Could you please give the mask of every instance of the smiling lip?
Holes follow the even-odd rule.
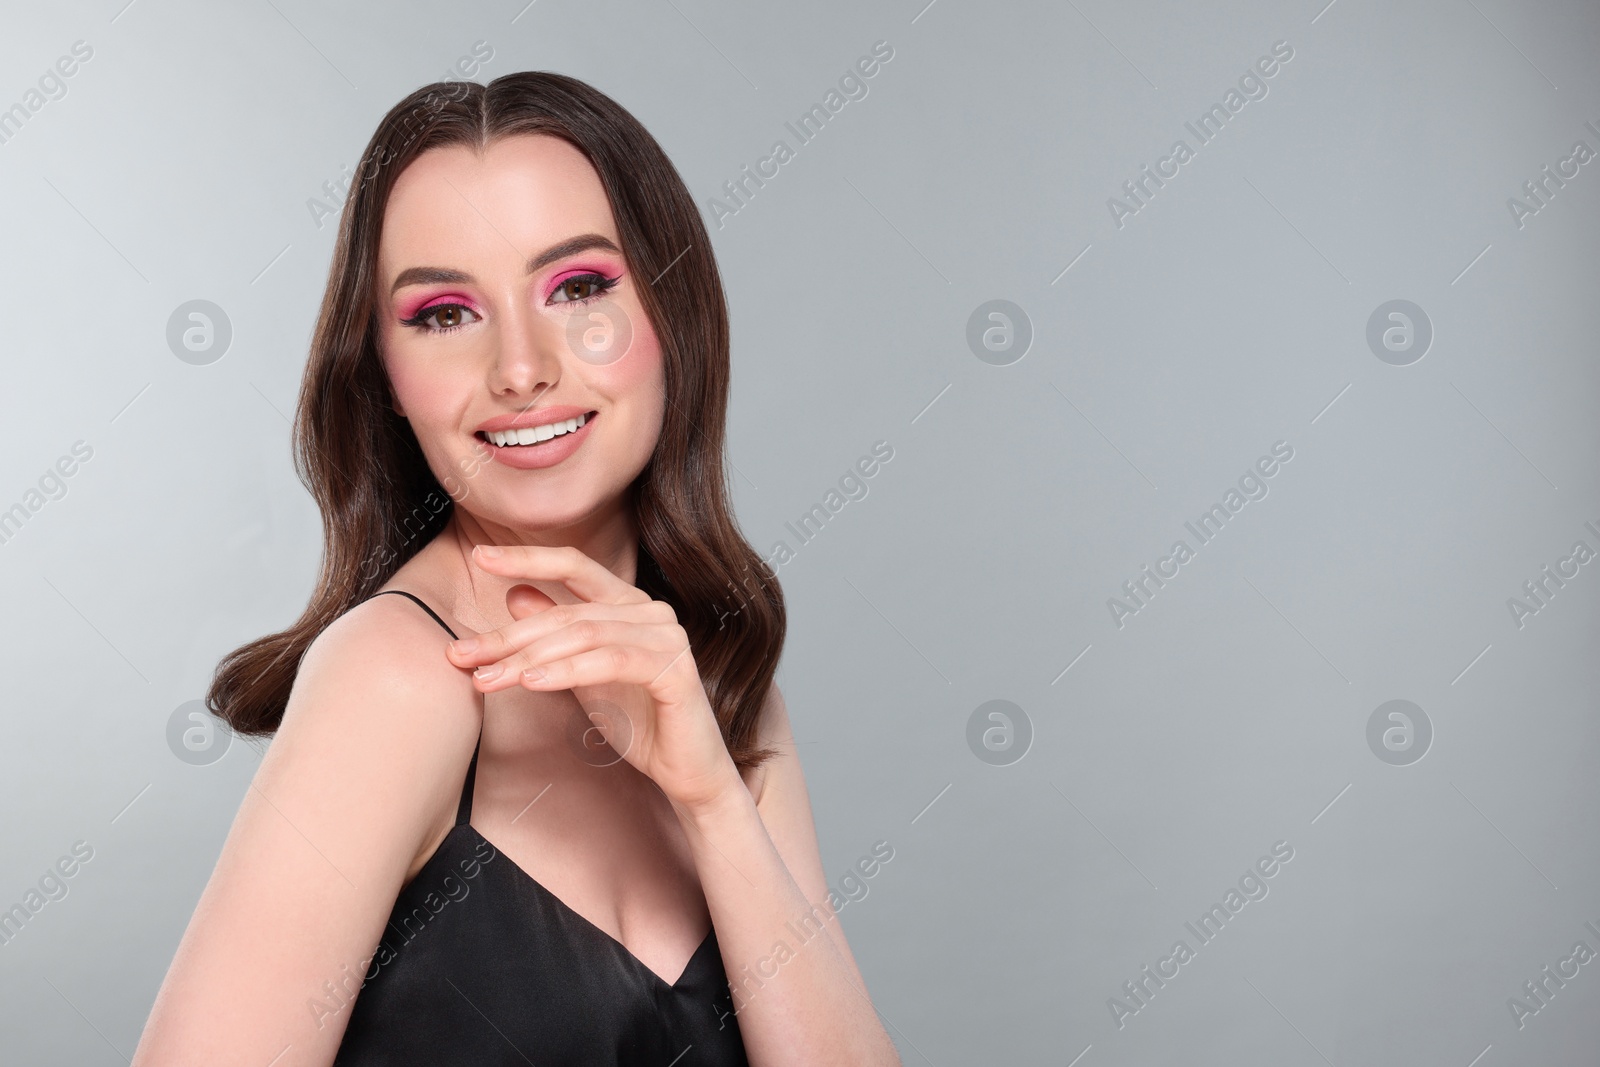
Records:
[[[503,416],[487,421],[474,435],[488,449],[493,460],[508,467],[521,470],[540,469],[555,466],[571,456],[587,438],[599,413],[579,407],[564,406],[546,408],[513,416]],[[499,446],[485,438],[488,432],[528,428],[580,417],[586,416],[582,425],[576,429],[536,444]]]
[[[475,429],[475,434],[480,435],[493,432],[534,427],[567,420],[588,414],[592,409],[569,405],[553,406],[515,414],[498,416],[483,423]]]

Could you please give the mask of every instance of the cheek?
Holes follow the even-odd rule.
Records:
[[[647,388],[650,384],[662,382],[664,364],[660,345],[656,334],[646,321],[644,325],[636,334],[627,358],[618,361],[616,365],[623,384],[630,388],[639,389]],[[638,317],[644,319],[642,311]]]
[[[434,395],[420,375],[402,368],[391,368],[387,374],[392,396],[390,407],[411,423],[415,431],[427,426],[430,420],[428,409],[430,396]],[[425,435],[419,433],[419,442],[425,440]]]
[[[459,387],[453,389],[447,362],[425,359],[425,354],[409,350],[408,343],[415,340],[402,331],[397,330],[379,341],[380,360],[395,399],[405,409],[407,417],[425,420],[430,407],[439,408],[445,397],[458,391]]]
[[[635,335],[627,355],[613,364],[598,369],[601,378],[596,383],[602,390],[634,410],[636,421],[659,428],[665,402],[664,391],[665,387],[664,360],[658,340],[653,332],[647,327]]]
[[[653,431],[650,437],[652,452],[659,437],[664,420],[666,398],[665,389],[664,359],[656,339],[652,333],[648,338],[647,360],[641,362],[648,364],[643,372],[644,380],[638,384],[642,402],[647,405],[651,413]]]
[[[403,364],[385,358],[382,362],[394,401],[409,415],[423,393],[414,377]]]

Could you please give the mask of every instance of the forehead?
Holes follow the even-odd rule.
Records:
[[[520,134],[499,139],[481,151],[463,144],[430,149],[411,162],[396,180],[384,212],[379,251],[380,272],[386,280],[408,266],[422,264],[443,266],[462,265],[467,259],[509,259],[519,268],[525,258],[573,234],[595,232],[618,241],[614,221],[600,178],[584,154],[564,139],[549,135]]]

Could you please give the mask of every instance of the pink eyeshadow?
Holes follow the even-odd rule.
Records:
[[[413,318],[423,310],[435,305],[460,304],[472,310],[476,313],[478,309],[474,301],[459,293],[447,292],[412,298],[399,306],[399,317],[403,319]]]
[[[621,277],[619,268],[599,264],[593,266],[577,267],[564,271],[554,279],[545,295],[546,300],[568,280],[574,277],[589,275],[598,275],[602,277],[609,278],[613,276],[612,271],[619,271],[617,276]]]

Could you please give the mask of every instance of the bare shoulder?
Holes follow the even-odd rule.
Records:
[[[380,596],[355,606],[327,627],[302,656],[281,726],[256,771],[156,1000],[133,1061],[134,1066],[264,1061],[291,1044],[302,1062],[331,1063],[350,1013],[341,998],[337,1012],[308,1013],[306,996],[340,975],[364,973],[400,889],[453,819],[455,800],[480,727],[481,704],[469,675],[444,656],[448,636],[425,612],[401,596]]]
[[[385,595],[370,598],[341,615],[314,640],[305,653],[279,729],[258,776],[258,785],[309,791],[358,825],[387,826],[427,835],[441,810],[453,811],[461,777],[481,727],[481,702],[468,672],[449,662],[444,653],[450,635],[420,607],[406,597]]]
[[[444,698],[437,713],[476,728],[477,694],[466,671],[449,662],[443,649],[451,636],[423,608],[406,596],[374,596],[348,609],[318,635],[304,654],[284,719],[284,728],[309,706],[316,705],[323,718],[342,718],[340,707],[330,711],[319,706],[327,695],[347,696],[351,714],[375,711],[373,697],[388,698],[406,694]],[[399,714],[435,719],[437,715],[418,700],[405,700],[393,710]]]

